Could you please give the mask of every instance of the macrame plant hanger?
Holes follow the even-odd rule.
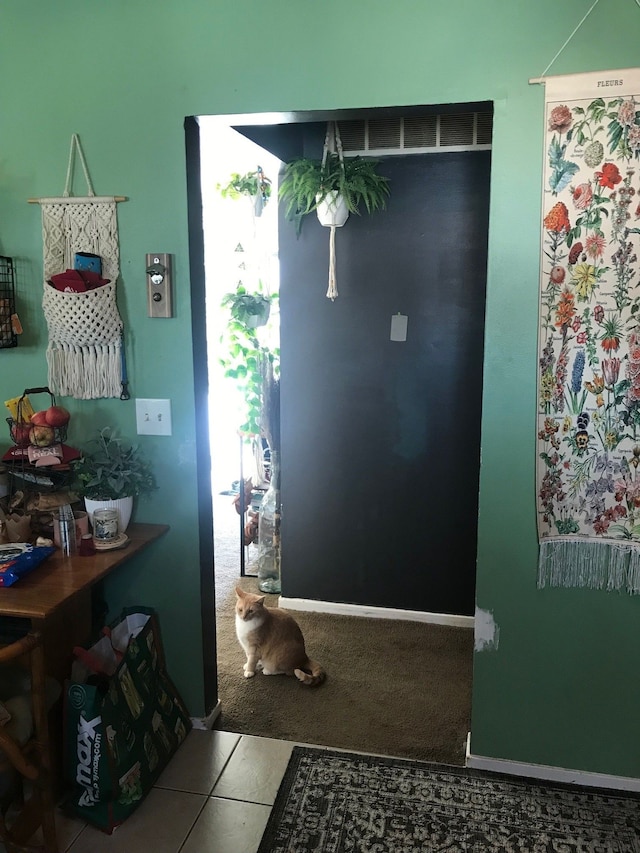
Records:
[[[318,207],[318,218],[322,225],[330,228],[329,265],[329,281],[326,296],[333,301],[338,297],[336,270],[335,233],[336,227],[342,227],[348,218],[348,209],[342,197],[335,192],[330,192]],[[338,153],[339,167],[344,175],[344,158],[342,144],[337,122],[328,122],[324,145],[321,169],[324,174],[329,153]]]
[[[62,197],[28,199],[32,203],[40,203],[42,212],[44,277],[43,306],[49,333],[47,352],[48,384],[51,392],[80,399],[94,399],[106,397],[128,398],[122,334],[123,325],[116,303],[116,286],[120,271],[116,202],[125,201],[124,197],[95,195],[78,135],[72,134],[64,193]],[[110,282],[82,293],[60,292],[47,283],[52,277],[74,267],[77,252],[97,254],[102,260],[102,276]],[[76,154],[80,161],[87,188],[87,196],[71,196]]]

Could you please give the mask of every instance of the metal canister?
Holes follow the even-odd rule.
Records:
[[[95,510],[93,514],[93,535],[96,540],[103,542],[107,542],[115,540],[118,536],[119,513],[117,509],[106,508]]]
[[[64,555],[69,556],[75,554],[77,550],[75,521],[70,505],[62,505],[59,510],[59,520],[58,518],[59,530],[60,546]]]

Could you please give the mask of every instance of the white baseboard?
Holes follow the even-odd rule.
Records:
[[[194,729],[201,729],[211,730],[216,720],[219,716],[221,712],[221,704],[219,699],[212,711],[204,717],[196,718],[192,717],[191,721]]]
[[[470,733],[467,739],[466,759],[465,766],[475,769],[556,782],[596,788],[613,789],[621,791],[640,792],[640,779],[554,767],[475,755],[470,752]]]
[[[280,595],[279,606],[289,610],[324,613],[329,614],[412,621],[468,628],[473,628],[474,622],[474,616],[454,615],[363,605],[295,598],[287,598]]]

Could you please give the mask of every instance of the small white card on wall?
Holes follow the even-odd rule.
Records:
[[[391,325],[390,340],[395,341],[406,341],[407,335],[408,316],[399,313],[391,317]]]

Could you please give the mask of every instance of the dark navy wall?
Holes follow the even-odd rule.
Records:
[[[490,158],[489,151],[394,157],[381,161],[380,170],[390,177],[392,194],[386,212],[353,217],[336,233],[338,297],[334,303],[326,298],[330,230],[319,225],[314,215],[306,217],[298,239],[290,222],[280,223],[282,415],[282,579],[284,596],[448,613],[473,614],[474,598]],[[390,342],[391,316],[399,312],[409,316],[407,343]]]

